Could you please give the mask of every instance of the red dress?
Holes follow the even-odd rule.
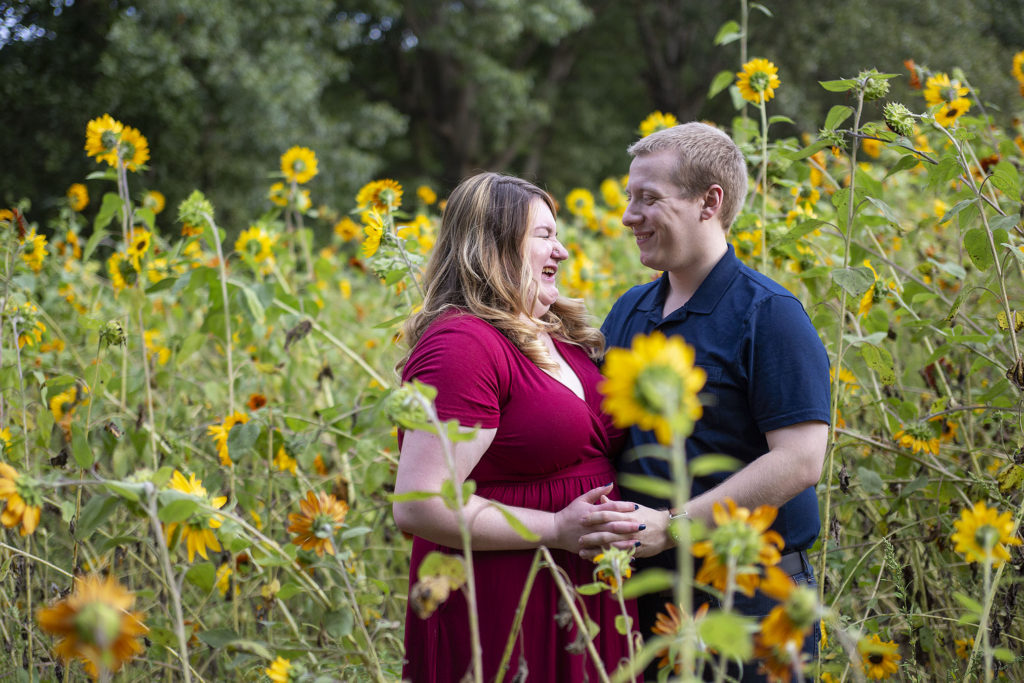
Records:
[[[508,505],[556,512],[583,493],[615,481],[616,474],[611,459],[622,447],[625,436],[600,409],[600,371],[580,347],[556,341],[556,346],[584,386],[585,401],[535,365],[491,325],[469,314],[444,315],[423,334],[403,371],[403,382],[415,378],[438,389],[435,405],[441,420],[457,418],[463,425],[497,429],[494,440],[469,477],[477,483],[476,494]],[[569,683],[599,680],[588,654],[572,654],[565,648],[576,640],[576,626],[560,627],[555,619],[561,597],[547,567],[540,569],[529,596],[520,633],[504,680],[511,681],[524,660],[530,681]],[[457,683],[472,665],[467,603],[463,591],[457,591],[426,621],[407,609],[405,638],[406,662],[402,677],[415,683]],[[535,550],[473,552],[485,682],[495,678]],[[608,672],[629,654],[627,641],[615,628],[615,617],[621,612],[617,600],[607,590],[596,595],[581,597],[587,614],[601,629],[594,642]],[[552,556],[576,586],[592,582],[594,564],[566,551],[552,550]],[[419,563],[430,551],[460,552],[416,537],[413,544],[409,582],[414,583]],[[633,601],[625,601],[631,618],[637,618]]]

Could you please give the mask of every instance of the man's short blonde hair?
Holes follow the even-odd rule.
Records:
[[[683,192],[685,198],[692,199],[702,195],[713,183],[723,188],[722,207],[718,215],[723,229],[728,230],[741,210],[747,191],[748,180],[746,162],[742,152],[728,135],[715,127],[699,122],[689,122],[655,132],[639,140],[628,147],[627,152],[635,157],[667,150],[676,153],[677,159],[674,181]]]

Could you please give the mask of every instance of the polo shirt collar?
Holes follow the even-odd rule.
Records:
[[[727,247],[727,251],[700,285],[694,294],[684,307],[688,312],[704,314],[711,313],[725,292],[729,284],[740,270],[741,263],[735,254],[731,242]],[[666,273],[662,273],[657,285],[649,290],[636,305],[637,310],[657,312],[660,319],[660,312],[668,293],[669,279]]]

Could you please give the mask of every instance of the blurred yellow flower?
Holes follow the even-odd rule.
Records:
[[[273,248],[277,241],[277,236],[270,234],[261,226],[252,225],[241,233],[235,243],[234,248],[239,253],[248,255],[254,263],[261,265],[261,272],[267,273],[271,272],[274,261]]]
[[[188,561],[192,563],[197,552],[204,559],[208,559],[207,548],[218,552],[222,549],[218,540],[212,530],[221,527],[222,521],[218,514],[210,514],[204,511],[197,511],[184,521],[168,523],[165,528],[167,544],[170,548],[175,540],[175,532],[180,529],[180,536],[185,541],[188,555]],[[226,496],[209,497],[205,488],[195,474],[191,474],[187,480],[181,472],[175,470],[169,485],[170,489],[196,497],[205,504],[215,509],[219,509],[228,501]]]
[[[679,123],[678,119],[672,114],[655,111],[648,115],[641,123],[639,127],[639,132],[641,137],[645,137],[657,131],[673,127]]]
[[[362,246],[364,256],[368,258],[373,256],[378,251],[383,234],[383,218],[373,209],[363,216],[365,222],[363,228],[365,236]]]
[[[945,103],[935,115],[935,121],[944,127],[948,127],[954,124],[959,117],[967,113],[971,106],[970,100],[966,98],[957,98],[951,102]]]
[[[69,205],[72,210],[76,212],[80,212],[86,208],[89,202],[89,197],[87,189],[85,185],[81,183],[74,183],[68,188],[67,197],[69,201]]]
[[[625,194],[621,184],[616,178],[609,177],[602,181],[599,189],[604,202],[609,209],[615,210],[624,209],[626,205]]]
[[[148,632],[141,612],[130,612],[137,597],[111,576],[104,577],[93,574],[74,578],[74,592],[53,605],[39,610],[36,617],[41,629],[60,638],[53,650],[66,664],[73,659],[81,659],[88,674],[94,679],[109,680],[109,674],[118,672],[126,662],[145,650],[140,638]]]
[[[221,424],[216,424],[208,426],[207,430],[208,434],[214,438],[221,465],[228,467],[233,466],[228,450],[228,440],[231,429],[236,425],[248,423],[249,419],[248,415],[239,411],[235,411],[232,415],[226,416]]]
[[[316,154],[310,149],[305,147],[293,146],[284,153],[281,158],[281,170],[288,181],[303,184],[312,179],[318,173]]]
[[[265,671],[270,680],[276,683],[287,683],[290,679],[290,673],[291,665],[290,661],[282,657],[278,656]]]
[[[945,73],[937,73],[927,79],[924,91],[924,96],[927,104],[931,106],[949,103],[964,97],[968,94],[969,89],[956,80],[951,81],[949,76]]]
[[[705,558],[696,577],[697,581],[714,587],[721,592],[727,589],[730,560],[735,560],[735,588],[752,597],[760,582],[758,564],[768,566],[777,564],[781,558],[780,550],[785,546],[780,534],[770,528],[777,515],[777,509],[769,505],[760,506],[752,512],[746,508],[737,506],[731,499],[726,498],[724,507],[719,503],[713,504],[713,515],[716,527],[710,534],[710,538],[694,544],[692,552],[695,557]]]
[[[403,194],[402,186],[392,179],[380,179],[366,184],[359,190],[356,196],[356,201],[359,208],[373,208],[382,212],[392,211],[400,207]]]
[[[417,188],[417,196],[424,204],[429,206],[434,204],[437,199],[437,194],[432,188],[426,185],[422,185]]]
[[[282,445],[278,450],[274,458],[274,464],[278,469],[280,471],[288,471],[293,475],[297,475],[297,461],[288,454]]]
[[[270,187],[268,193],[268,199],[274,204],[281,207],[285,207],[288,203],[289,191],[283,182],[275,182]]]
[[[35,487],[34,480],[29,477],[20,475],[13,467],[5,463],[0,463],[0,500],[5,501],[5,507],[0,517],[0,522],[4,527],[13,528],[20,525],[19,533],[22,537],[33,533],[37,527],[40,519],[42,506],[42,495]],[[6,429],[7,435],[5,446],[10,437]]]
[[[97,162],[105,162],[111,166],[117,166],[117,155],[123,124],[115,120],[107,113],[97,118],[89,121],[87,125],[85,150],[88,156],[96,158]]]
[[[22,253],[21,257],[26,264],[30,267],[32,271],[38,273],[42,269],[43,263],[47,254],[47,239],[45,235],[37,234],[34,227],[25,238],[23,242],[26,248]]]
[[[996,509],[987,507],[983,501],[978,501],[971,510],[963,509],[959,520],[954,521],[955,533],[950,537],[956,545],[954,551],[964,554],[967,563],[992,561],[992,567],[998,567],[1011,558],[1006,545],[1021,545],[1022,541],[1014,532],[1014,524],[1009,511],[1001,513]]]
[[[575,188],[569,192],[566,198],[566,207],[571,214],[583,217],[592,217],[594,213],[595,200],[593,194],[588,190],[584,188]]]
[[[142,272],[141,260],[149,250],[152,240],[152,235],[149,231],[142,228],[136,227],[129,236],[129,240],[126,251],[126,256],[131,262],[136,271]]]
[[[869,638],[863,638],[858,644],[858,651],[861,657],[861,666],[866,676],[873,680],[886,680],[899,671],[898,663],[901,659],[898,646],[892,641],[882,641],[876,633]]]
[[[893,437],[899,446],[911,450],[915,454],[922,451],[936,455],[939,453],[940,440],[931,427],[926,423],[917,422],[906,426],[895,433]]]
[[[136,129],[125,125],[120,136],[119,146],[123,163],[128,171],[137,171],[148,161],[150,154],[147,139]]]
[[[765,59],[757,58],[749,61],[743,65],[741,71],[737,73],[737,86],[742,98],[754,104],[760,104],[774,98],[774,89],[780,86],[780,80],[777,75],[778,69],[773,63]]]
[[[316,494],[311,489],[300,503],[301,513],[289,513],[288,518],[290,524],[287,531],[296,535],[290,541],[305,550],[313,550],[320,557],[325,552],[335,555],[333,536],[336,530],[342,526],[348,511],[348,505],[344,500],[339,501],[332,495],[321,492]]]
[[[349,217],[345,216],[338,221],[333,227],[333,231],[338,237],[344,241],[350,241],[356,238],[361,231],[359,225]]]
[[[707,379],[704,369],[694,366],[695,352],[679,335],[667,338],[659,331],[648,336],[640,335],[634,337],[631,349],[615,348],[609,349],[606,355],[604,369],[605,379],[599,387],[605,397],[602,406],[611,415],[616,426],[625,427],[635,425],[644,430],[653,430],[659,442],[669,444],[674,436],[687,436],[692,430],[692,424],[703,414],[698,394]]]
[[[145,193],[142,203],[143,207],[147,208],[153,211],[154,215],[160,214],[164,209],[166,204],[166,200],[164,196],[160,191],[152,190]]]

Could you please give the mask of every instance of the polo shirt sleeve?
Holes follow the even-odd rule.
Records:
[[[753,311],[749,323],[750,336],[747,349],[750,372],[748,402],[755,422],[762,433],[808,421],[830,422],[830,388],[828,355],[818,334],[799,301],[791,296],[776,295],[765,298]]]
[[[434,404],[440,420],[457,419],[461,425],[487,429],[498,428],[503,388],[508,386],[508,364],[504,361],[502,340],[488,324],[469,315],[438,322],[438,328],[430,328],[417,344],[403,372],[403,381],[414,379],[437,388]]]

